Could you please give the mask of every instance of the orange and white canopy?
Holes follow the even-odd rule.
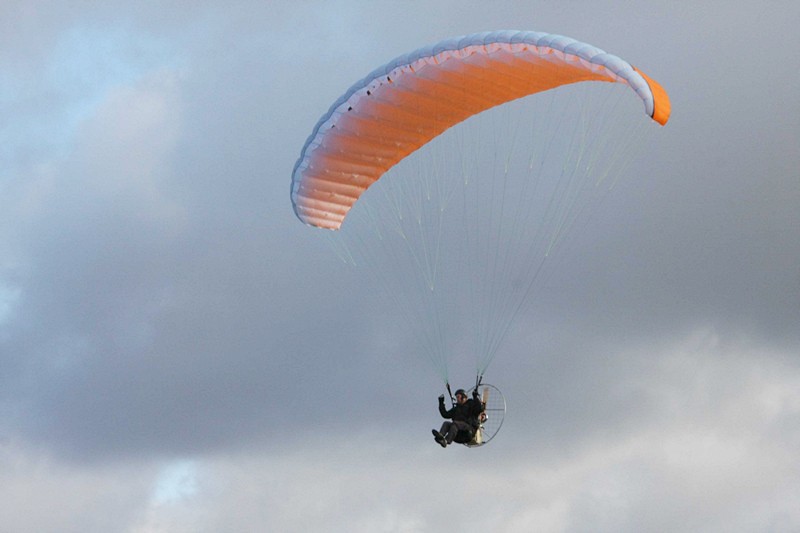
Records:
[[[534,32],[501,31],[475,34],[444,41],[400,57],[377,69],[353,86],[322,116],[303,147],[292,176],[291,198],[296,214],[304,223],[322,228],[339,229],[348,212],[362,193],[398,162],[449,128],[480,112],[509,101],[564,85],[585,81],[600,81],[627,84],[643,101],[646,113],[663,126],[670,116],[670,103],[666,92],[661,86],[625,61],[593,46],[563,36]]]

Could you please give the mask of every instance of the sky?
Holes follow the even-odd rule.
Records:
[[[798,70],[800,5],[795,1],[678,3],[645,1],[407,2],[161,2],[61,2],[1,0],[0,10],[0,530],[74,532],[332,531],[409,532],[467,528],[506,532],[655,531],[797,531],[800,527],[800,78]],[[538,313],[524,314],[486,375],[507,396],[508,412],[498,437],[482,448],[441,448],[430,438],[442,383],[424,359],[409,353],[410,334],[375,307],[374,290],[295,218],[288,195],[292,168],[315,122],[350,85],[392,58],[446,38],[497,28],[565,34],[623,57],[657,79],[670,94],[674,113],[636,169],[639,177],[617,188],[562,262]],[[454,381],[471,379],[469,370],[453,369]]]

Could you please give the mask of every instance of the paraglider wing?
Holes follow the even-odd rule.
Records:
[[[625,61],[600,49],[567,37],[536,32],[501,31],[475,34],[444,41],[400,57],[376,70],[350,88],[319,121],[303,147],[293,171],[291,197],[295,212],[303,223],[323,228],[339,229],[350,209],[362,193],[398,162],[449,128],[480,112],[509,101],[564,85],[585,81],[600,81],[628,84],[642,100],[647,114],[663,126],[669,118],[670,102],[662,87]]]

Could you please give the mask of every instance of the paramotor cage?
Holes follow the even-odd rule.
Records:
[[[499,432],[503,422],[506,410],[506,402],[504,396],[495,386],[488,384],[482,384],[478,386],[479,396],[484,406],[484,410],[481,415],[480,426],[471,441],[463,444],[468,447],[478,447],[486,444],[493,439],[495,435]],[[473,387],[469,392],[470,396],[475,389]]]

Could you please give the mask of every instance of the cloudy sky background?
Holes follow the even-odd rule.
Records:
[[[506,531],[797,531],[800,527],[800,86],[797,2],[602,2],[587,2],[293,2],[173,3],[132,8],[127,3],[0,1],[0,512],[6,531],[427,531],[445,526]],[[290,171],[317,118],[355,81],[397,55],[448,37],[492,29],[527,29],[564,34],[603,48],[641,67],[670,91],[674,115],[639,168],[642,177],[617,190],[597,222],[581,234],[580,261],[565,261],[541,312],[526,316],[490,369],[490,379],[506,393],[510,408],[501,435],[484,449],[441,449],[429,438],[441,383],[425,362],[407,353],[408,335],[374,311],[369,290],[294,217],[288,198]]]

